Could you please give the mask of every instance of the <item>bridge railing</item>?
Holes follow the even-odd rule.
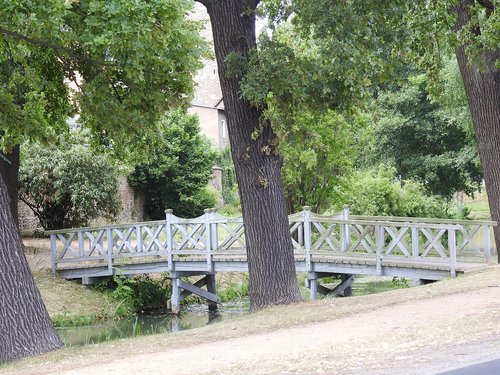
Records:
[[[384,263],[389,261],[412,262],[440,262],[449,266],[450,272],[454,276],[457,260],[474,260],[487,261],[493,257],[492,227],[497,223],[489,221],[464,221],[391,217],[350,216],[347,208],[337,215],[319,215],[312,213],[308,206],[303,211],[289,216],[290,231],[295,254],[305,260],[308,270],[313,261],[330,257],[360,257],[374,261],[379,272]],[[141,257],[141,261],[154,260],[167,260],[169,270],[173,270],[177,261],[188,260],[205,262],[208,271],[212,269],[213,257],[219,255],[244,257],[246,253],[246,243],[242,217],[226,217],[218,214],[212,209],[207,209],[204,215],[196,218],[184,219],[175,216],[171,210],[166,210],[166,220],[141,223],[52,231],[47,232],[51,238],[52,268],[54,272],[59,268],[101,264],[111,275],[113,266]]]

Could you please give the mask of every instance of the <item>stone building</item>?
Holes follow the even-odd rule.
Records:
[[[204,68],[200,69],[195,77],[195,91],[189,112],[198,114],[200,124],[201,132],[209,138],[214,146],[219,149],[224,149],[229,145],[229,141],[227,133],[227,127],[221,88],[220,85],[216,60],[203,59]],[[211,27],[208,14],[204,6],[199,3],[195,3],[195,10],[191,17],[196,20],[203,21],[205,27],[201,35],[212,44],[213,39]]]

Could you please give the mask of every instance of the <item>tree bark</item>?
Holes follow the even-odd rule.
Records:
[[[61,348],[62,344],[53,326],[29,268],[20,236],[9,206],[10,202],[2,174],[0,174],[0,333],[0,363],[1,363]]]
[[[295,265],[281,175],[282,157],[275,151],[276,137],[269,123],[261,118],[261,112],[239,96],[240,78],[245,74],[244,67],[240,67],[238,74],[229,76],[226,57],[233,52],[245,60],[256,47],[255,22],[255,9],[259,1],[255,0],[203,0],[211,19],[215,50],[226,115],[232,155],[239,187],[245,231],[249,272],[250,306],[253,311],[269,305],[297,302],[301,300],[295,272]],[[255,131],[259,132],[258,138],[252,137]]]
[[[6,154],[1,153],[8,161],[8,162],[3,159],[5,158],[0,157],[0,173],[3,177],[5,182],[10,200],[10,206],[13,219],[17,226],[19,225],[18,218],[18,190],[19,176],[20,154],[20,146],[16,145],[11,152]]]
[[[482,58],[487,70],[483,71],[468,63],[468,57],[465,51],[465,46],[461,46],[455,50],[464,84],[476,137],[481,162],[483,169],[486,188],[492,219],[500,223],[500,70],[495,67],[495,61],[500,59],[500,50],[483,53]],[[459,30],[470,21],[469,11],[475,0],[460,0],[454,9],[457,16],[456,29]],[[495,226],[494,230],[496,246],[500,262],[500,226]],[[480,29],[475,31],[479,33]]]

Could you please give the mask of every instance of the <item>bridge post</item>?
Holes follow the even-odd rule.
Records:
[[[215,273],[211,274],[206,275],[206,283],[207,291],[215,295],[216,295],[216,282]],[[208,300],[208,308],[210,313],[212,313],[217,312],[218,308],[218,304],[214,301]]]
[[[376,240],[377,244],[376,251],[376,269],[377,275],[382,276],[383,271],[382,270],[382,256],[383,248],[385,240],[384,236],[385,232],[383,225],[379,225],[375,227],[376,231]]]
[[[172,227],[171,226],[172,218],[172,214],[173,210],[171,209],[167,209],[165,210],[166,220],[166,225],[165,229],[167,237],[167,255],[168,269],[170,272],[174,271],[174,266],[172,253],[173,249]]]
[[[311,206],[303,206],[303,219],[304,241],[305,259],[307,272],[312,272],[311,255],[312,240],[311,225]]]
[[[350,244],[350,231],[349,224],[345,223],[344,223],[342,224],[341,225],[341,251],[344,252],[349,248]],[[344,206],[342,212],[342,219],[345,220],[349,220],[349,206]]]
[[[107,261],[108,271],[111,276],[113,273],[113,249],[114,245],[112,229],[108,228],[107,230],[106,228],[106,235],[108,244],[107,245]]]
[[[171,306],[171,310],[173,314],[177,315],[181,314],[180,313],[181,291],[178,283],[179,279],[175,273],[171,273],[170,278],[171,276],[172,285]]]
[[[488,225],[483,225],[483,230],[484,250],[484,254],[489,263],[494,255],[494,251],[492,247],[491,247],[490,226]]]
[[[450,271],[451,277],[456,277],[456,269],[457,255],[456,238],[456,234],[455,229],[448,229],[448,245],[450,253]]]
[[[310,300],[316,300],[317,296],[318,288],[318,276],[316,272],[308,272],[307,280],[309,289],[310,289]]]
[[[56,242],[57,238],[55,234],[51,234],[50,236],[51,250],[51,264],[52,274],[54,277],[56,273],[57,263],[57,253]]]
[[[207,262],[207,271],[210,272],[212,271],[212,253],[211,224],[210,222],[212,209],[209,208],[204,210],[204,221],[206,237],[205,240],[206,262]]]

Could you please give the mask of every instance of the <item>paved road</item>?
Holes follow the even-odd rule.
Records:
[[[437,374],[438,375],[500,375],[500,358],[495,360],[494,360],[474,365]]]

